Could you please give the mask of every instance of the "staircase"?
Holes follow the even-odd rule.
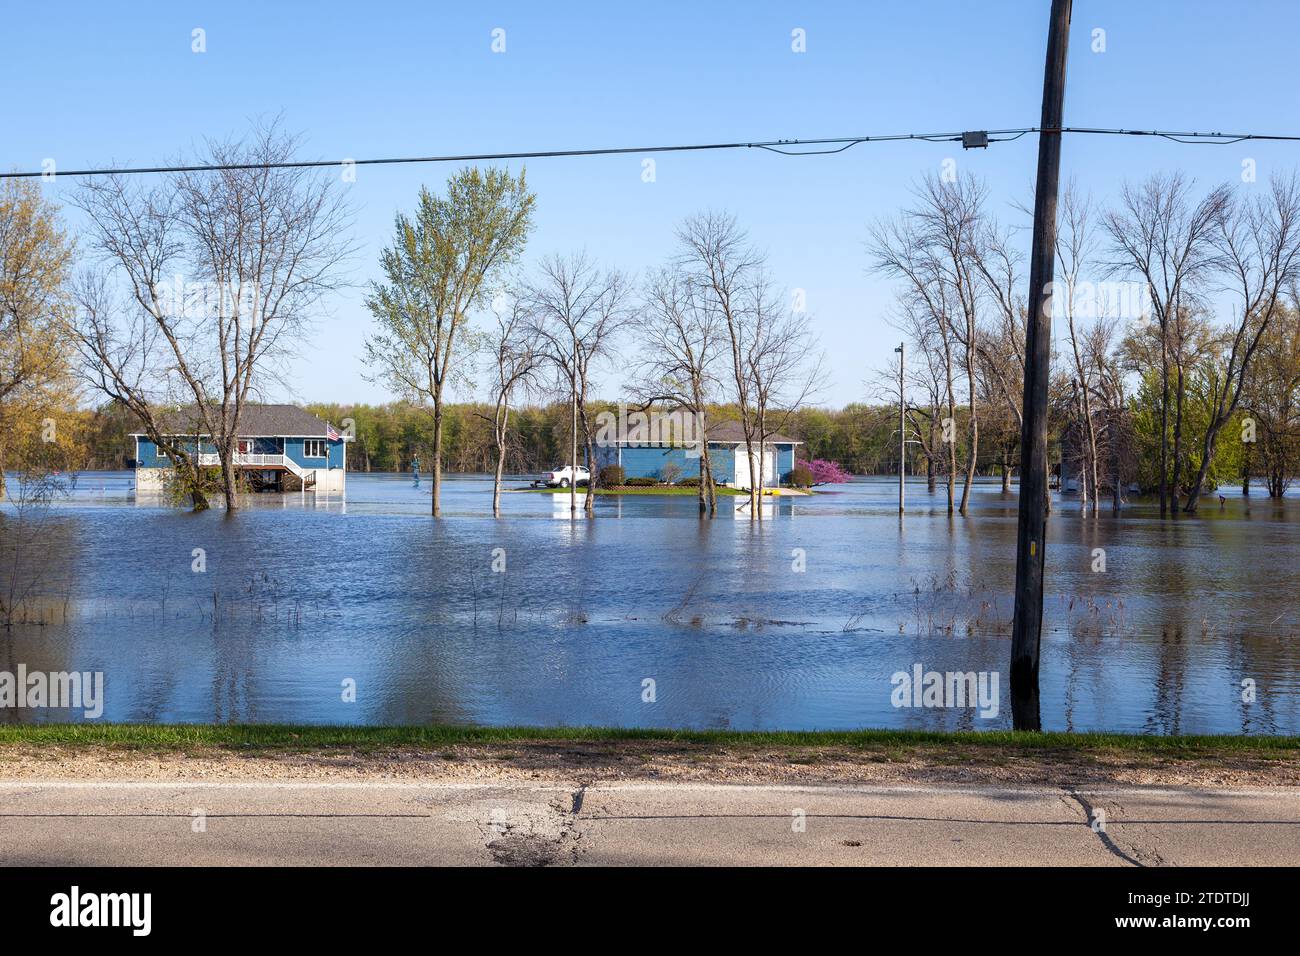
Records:
[[[233,464],[238,468],[283,468],[300,479],[303,489],[314,487],[316,479],[316,469],[304,469],[289,456],[282,454],[268,454],[236,453],[233,457]],[[220,456],[214,453],[204,453],[199,456],[199,464],[203,466],[220,466]]]

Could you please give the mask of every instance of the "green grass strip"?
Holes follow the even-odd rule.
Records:
[[[1111,733],[949,732],[882,730],[830,731],[686,731],[585,727],[361,726],[246,724],[86,724],[0,725],[0,745],[113,747],[170,750],[200,747],[278,749],[435,747],[540,742],[619,743],[653,742],[686,745],[769,748],[845,747],[934,749],[949,746],[1034,751],[1123,751],[1174,756],[1192,756],[1215,753],[1268,755],[1275,757],[1300,756],[1300,736],[1155,736]]]

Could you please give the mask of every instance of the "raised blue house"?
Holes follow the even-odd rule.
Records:
[[[235,465],[258,490],[344,492],[346,483],[346,438],[331,425],[297,405],[248,405],[241,412]],[[165,439],[172,440],[188,452],[198,448],[201,464],[214,466],[220,464],[217,451],[203,431],[195,410],[191,408],[171,413],[165,419]],[[162,490],[165,474],[173,466],[170,458],[143,432],[131,434],[135,441],[136,487],[138,491]]]
[[[672,476],[674,481],[700,477],[699,441],[648,442],[617,440],[596,448],[596,468],[615,463],[623,467],[626,478],[643,477],[665,480]],[[751,488],[750,465],[742,429],[736,420],[708,424],[707,435],[710,461],[715,480],[718,484],[736,488]],[[755,463],[761,467],[764,487],[776,487],[787,482],[794,467],[796,447],[803,442],[781,434],[771,434],[763,444],[761,463],[755,448]]]

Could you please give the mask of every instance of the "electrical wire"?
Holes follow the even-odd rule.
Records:
[[[810,139],[788,139],[764,141],[526,151],[336,160],[294,160],[271,163],[202,164],[162,166],[0,172],[0,179],[39,178],[80,178],[100,176],[185,173],[264,169],[314,168],[442,163],[619,155],[757,149],[788,156],[833,155],[865,143],[918,141],[934,143],[961,142],[972,130],[946,133],[913,133]],[[1039,128],[1018,128],[978,131],[988,144],[1013,141],[1031,133],[1133,136],[1161,138],[1181,144],[1210,145],[1228,145],[1245,141],[1299,142],[1300,134],[1270,134],[1176,131],[1083,127]]]

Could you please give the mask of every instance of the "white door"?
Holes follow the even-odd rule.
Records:
[[[745,443],[741,443],[736,446],[735,453],[735,486],[739,488],[751,488],[750,471],[750,462]],[[765,487],[773,487],[776,483],[776,464],[774,450],[769,448],[763,451],[761,465],[761,473],[764,477],[763,483]],[[756,449],[755,458],[759,456]]]

